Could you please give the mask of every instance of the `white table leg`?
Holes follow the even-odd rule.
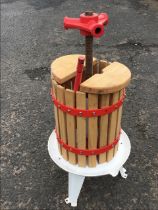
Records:
[[[71,173],[69,173],[68,176],[68,198],[65,199],[65,201],[68,205],[69,202],[73,207],[77,206],[77,200],[83,184],[85,177],[83,176],[78,175]]]

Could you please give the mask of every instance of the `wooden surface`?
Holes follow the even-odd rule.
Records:
[[[109,120],[108,124],[109,122],[108,131],[108,144],[110,144],[114,141],[116,132],[117,120],[117,110],[116,110],[109,115]],[[117,93],[110,94],[112,95],[110,101],[111,99],[110,105],[111,105],[117,102],[119,98],[119,92],[115,92]],[[113,157],[114,152],[114,148],[110,150],[107,153],[107,161],[110,161]]]
[[[59,134],[60,133],[59,126],[58,111],[57,107],[54,105],[54,111],[55,121],[56,125],[55,126],[58,133]],[[57,97],[57,84],[55,80],[50,81],[52,82],[52,87],[54,96]],[[59,142],[58,145],[60,153],[61,153],[61,148]]]
[[[66,55],[58,58],[52,62],[51,67],[51,77],[52,77],[60,84],[62,84],[71,79],[75,77],[76,73],[76,69],[78,60],[78,57],[82,55],[77,54],[73,54],[71,55]],[[96,60],[97,59],[93,58],[93,62],[95,65]]]
[[[96,62],[93,66],[93,75],[97,73],[99,73],[99,61],[97,59]]]
[[[131,73],[129,69],[124,65],[120,63],[116,62],[114,62],[110,64],[106,67],[102,69],[103,73],[94,75],[90,78],[82,83],[81,82],[80,89],[80,90],[87,93],[91,93],[104,94],[116,92],[127,86],[129,84],[131,77]]]
[[[118,111],[117,116],[117,122],[116,133],[115,137],[117,137],[119,134],[121,126],[121,122],[122,112],[122,108],[123,104],[118,110],[117,113]],[[115,147],[114,151],[114,155],[115,155],[118,149],[118,143]],[[120,99],[123,93],[123,90],[122,90],[120,91],[119,92],[119,97]]]
[[[60,132],[59,134],[61,139],[66,143],[67,143],[66,127],[66,114],[62,111],[59,109],[58,108],[59,122],[59,128]],[[59,85],[57,87],[57,97],[58,101],[65,104],[65,88]],[[68,159],[67,152],[62,146],[62,156],[65,157],[63,158],[67,160]]]
[[[86,149],[86,118],[81,117],[77,117],[77,147],[81,149]],[[86,94],[81,92],[76,92],[76,107],[80,109],[86,109]],[[86,156],[82,155],[78,155],[78,165],[82,167],[84,167],[87,165],[86,158],[87,160]]]
[[[110,63],[108,61],[102,60],[96,60],[96,61],[93,66],[93,75],[96,74],[102,73],[103,69],[109,65]]]
[[[99,147],[102,147],[107,145],[108,143],[108,116],[110,115],[106,115],[99,117]],[[109,106],[109,102],[110,94],[106,94],[108,95],[100,95],[99,102],[99,108],[106,107],[104,106]],[[98,158],[99,163],[103,163],[106,162],[106,153],[104,153],[99,155],[99,160]]]
[[[102,73],[104,68],[106,67],[111,63],[105,60],[99,60],[99,69],[98,73]]]
[[[79,92],[74,93],[73,88],[77,62],[79,55],[67,55],[55,60],[52,65],[52,76],[56,81],[52,80],[52,84],[54,93],[59,101],[69,106],[76,107],[80,109],[95,109],[107,106],[117,102],[123,93],[122,89],[127,86],[131,78],[131,74],[128,68],[122,64],[117,62],[109,63],[106,61],[95,61],[93,71],[94,75],[86,81],[81,84],[81,89],[83,92]],[[98,117],[85,118],[77,116],[76,117],[63,112],[60,109],[54,108],[55,112],[56,127],[59,134],[61,138],[69,145],[83,149],[94,149],[98,147],[102,147],[112,143],[117,136],[118,136],[121,125],[122,106],[110,114]],[[99,156],[93,155],[88,157],[81,155],[77,155],[71,152],[67,152],[64,148],[61,148],[62,156],[72,164],[79,164],[79,166],[84,167],[88,164],[89,167],[95,167],[98,159],[98,163],[103,163],[111,160],[116,153],[119,146],[115,146],[115,147],[106,153],[98,155]],[[57,84],[57,82],[62,83],[62,86]],[[86,99],[86,92],[88,93]],[[87,141],[88,136],[88,143]]]
[[[66,124],[67,130],[67,140],[69,145],[75,147],[76,147],[76,143],[75,142],[76,138],[75,131],[76,133],[75,117],[69,114],[66,114],[66,120],[67,126]],[[71,107],[75,107],[75,95],[74,91],[70,90],[67,89],[65,92],[65,101],[66,105]],[[76,164],[76,155],[74,153],[70,152],[68,152],[69,162],[72,164]]]
[[[56,127],[59,134],[62,140],[66,143],[74,147],[85,149],[95,149],[98,147],[102,147],[112,143],[119,133],[121,125],[122,106],[110,114],[98,117],[85,118],[77,116],[77,117],[68,114],[63,112],[55,107],[55,113]],[[76,100],[75,97],[75,91],[67,89],[59,85],[54,81],[52,81],[53,89],[54,93],[59,101],[67,105],[72,107],[76,107],[80,109],[95,109],[111,105],[117,102],[122,95],[123,91],[122,90],[112,94],[105,94],[101,95],[93,94],[88,94],[88,98],[86,98],[86,93],[80,92],[76,92]],[[84,167],[88,164],[89,167],[95,167],[97,163],[103,163],[111,160],[117,151],[118,147],[119,146],[115,146],[115,147],[106,153],[98,155],[99,156],[94,155],[87,157],[83,155],[77,155],[71,152],[67,152],[62,146],[61,149],[62,156],[72,164],[77,164],[82,167]],[[86,143],[86,137],[88,137],[88,143]]]
[[[97,147],[98,131],[98,117],[92,117],[88,119],[88,149],[96,149]],[[98,95],[94,94],[88,94],[88,109],[97,109],[98,107]],[[88,166],[91,167],[95,167],[97,162],[97,160],[96,155],[92,155],[88,157]]]

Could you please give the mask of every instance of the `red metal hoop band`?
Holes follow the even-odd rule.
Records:
[[[114,138],[114,141],[110,144],[106,146],[96,149],[81,149],[74,147],[71,146],[65,143],[59,136],[59,133],[58,135],[56,128],[55,130],[56,136],[59,143],[63,148],[70,152],[80,155],[90,156],[93,155],[98,155],[106,152],[112,149],[118,142],[120,138],[121,130],[121,128],[119,134],[115,140]]]
[[[94,117],[101,116],[106,114],[110,114],[111,113],[117,109],[122,105],[126,95],[125,92],[125,88],[123,91],[123,94],[121,98],[114,104],[110,106],[105,107],[98,109],[94,109],[86,110],[74,108],[63,104],[58,101],[53,94],[53,91],[51,90],[52,101],[53,101],[55,106],[64,112],[65,112],[71,115],[75,116],[86,117],[86,118],[90,117]]]

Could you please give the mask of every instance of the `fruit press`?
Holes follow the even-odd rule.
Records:
[[[59,167],[68,172],[68,197],[64,200],[72,206],[77,206],[77,200],[84,181],[85,177],[90,176],[112,175],[113,177],[117,176],[119,172],[123,178],[127,178],[126,170],[123,166],[129,156],[131,147],[129,139],[127,135],[121,128],[121,119],[124,99],[126,95],[125,90],[129,83],[131,78],[131,72],[126,66],[116,61],[112,62],[105,60],[100,60],[93,56],[93,38],[100,38],[104,33],[104,29],[108,22],[108,16],[105,12],[99,14],[87,11],[78,18],[74,18],[64,17],[64,29],[78,29],[81,35],[85,37],[85,55],[73,54],[60,57],[53,61],[51,65],[51,85],[52,83],[51,94],[52,100],[54,104],[54,113],[56,126],[49,139],[48,144],[48,150],[52,159]]]

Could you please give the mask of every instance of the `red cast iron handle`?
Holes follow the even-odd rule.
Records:
[[[92,36],[96,38],[97,38],[101,37],[104,33],[104,26],[107,25],[108,21],[108,15],[105,13],[96,14],[98,13],[92,13],[92,15],[91,16],[87,16],[86,13],[82,13],[80,16],[80,18],[75,18],[65,17],[64,20],[64,25],[65,29],[79,29],[81,34],[85,36]]]

